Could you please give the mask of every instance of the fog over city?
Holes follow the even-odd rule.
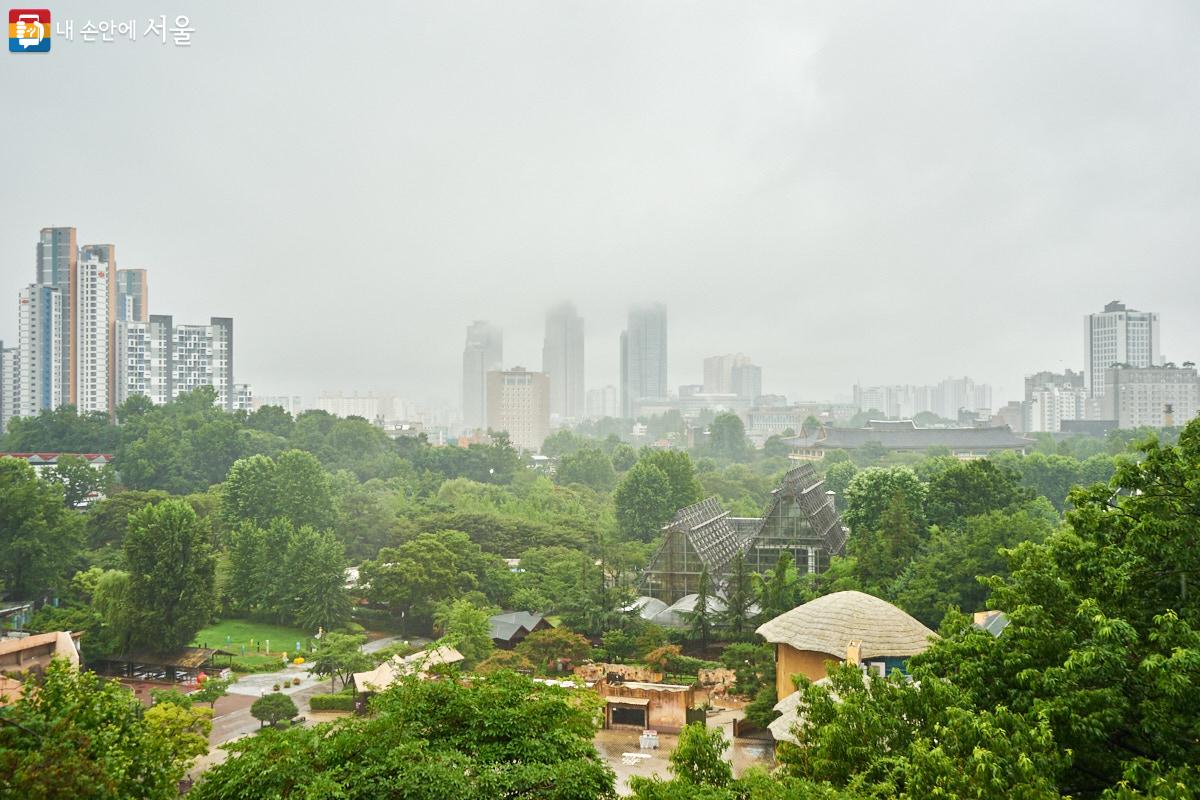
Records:
[[[223,315],[237,320],[237,377],[264,395],[379,390],[458,402],[465,326],[483,318],[504,328],[504,364],[540,368],[544,311],[569,299],[586,320],[586,386],[618,384],[618,338],[632,303],[661,302],[669,308],[670,386],[700,382],[703,357],[740,350],[763,367],[763,389],[795,400],[845,397],[853,383],[927,383],[962,374],[995,386],[996,404],[1019,396],[1024,373],[1083,367],[1082,317],[1114,299],[1161,314],[1163,355],[1179,362],[1200,356],[1200,6],[1192,2],[856,3],[545,3],[208,4],[59,3],[55,19],[188,14],[196,31],[190,49],[152,41],[55,44],[54,58],[7,58],[0,79],[6,101],[0,230],[0,340],[16,339],[16,292],[32,280],[38,231],[46,226],[75,226],[81,243],[115,243],[120,267],[149,269],[151,311],[198,323]]]

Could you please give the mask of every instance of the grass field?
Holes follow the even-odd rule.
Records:
[[[256,655],[262,656],[266,654],[265,648],[269,642],[270,654],[281,654],[286,651],[293,656],[298,640],[303,651],[307,651],[312,638],[307,632],[297,628],[242,619],[226,619],[204,628],[197,633],[193,641],[194,645],[227,650],[240,657],[244,654],[241,646],[245,646],[245,656],[249,658]]]

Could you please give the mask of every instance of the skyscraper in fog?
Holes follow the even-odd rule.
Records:
[[[486,321],[476,321],[468,326],[463,357],[463,422],[465,428],[471,430],[483,428],[487,425],[487,373],[501,368],[503,354],[502,333],[500,328]]]
[[[148,284],[147,271],[143,269],[121,269],[116,271],[116,292],[115,317],[117,321],[148,322]]]
[[[582,420],[585,411],[584,368],[584,323],[572,304],[564,303],[551,310],[546,317],[542,364],[542,372],[549,377],[550,413],[562,419]]]
[[[621,334],[620,347],[621,391],[621,414],[626,417],[635,417],[643,400],[664,401],[668,395],[668,347],[666,306],[659,304],[634,307],[629,313],[626,330]]]
[[[75,227],[53,227],[41,229],[37,250],[36,284],[58,290],[60,311],[59,326],[59,338],[61,349],[56,357],[59,375],[52,383],[58,387],[58,399],[55,404],[75,401],[74,381],[75,377],[76,342],[74,309],[76,305],[78,250]],[[46,388],[45,381],[38,380],[42,388]],[[45,365],[40,365],[39,369],[46,369]],[[23,365],[22,370],[29,369]]]
[[[1085,386],[1093,398],[1103,397],[1105,390],[1105,370],[1117,363],[1141,369],[1161,365],[1163,361],[1160,351],[1159,316],[1157,312],[1141,312],[1127,308],[1118,300],[1105,305],[1103,312],[1085,315],[1085,351],[1084,372]]]

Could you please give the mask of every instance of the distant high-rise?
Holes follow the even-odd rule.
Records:
[[[116,294],[115,315],[117,321],[147,322],[149,310],[148,301],[148,278],[146,269],[118,269],[116,273]]]
[[[75,316],[77,286],[76,281],[78,258],[78,250],[75,227],[51,227],[41,229],[37,250],[36,284],[57,289],[59,293],[61,312],[59,321],[61,348],[57,357],[59,377],[53,382],[61,388],[58,403],[75,402],[76,341]]]
[[[735,393],[733,386],[733,372],[736,367],[748,365],[752,362],[749,356],[739,353],[705,357],[703,366],[704,376],[703,392],[707,394],[726,394]]]
[[[81,249],[76,272],[75,335],[76,339],[75,372],[76,379],[75,404],[79,413],[107,412],[114,408],[115,367],[114,286],[115,249],[114,245],[86,245]]]
[[[550,379],[550,413],[562,419],[581,420],[585,412],[584,370],[584,322],[572,304],[565,303],[551,310],[546,316],[542,364],[542,370]]]
[[[1063,373],[1041,371],[1025,378],[1025,398],[1021,404],[1022,418],[1019,429],[1025,432],[1059,432],[1062,428],[1062,422],[1085,419],[1087,396],[1083,374],[1068,369]]]
[[[1105,305],[1103,312],[1085,315],[1085,358],[1084,367],[1085,385],[1092,398],[1103,397],[1105,392],[1105,370],[1117,364],[1138,368],[1144,368],[1163,365],[1163,360],[1160,352],[1159,315],[1155,312],[1141,312],[1127,308],[1120,301],[1113,301]]]
[[[659,304],[633,308],[629,313],[626,331],[621,334],[620,347],[621,391],[621,414],[626,417],[635,417],[643,401],[664,402],[668,395],[668,339],[666,306]]]
[[[16,414],[19,391],[19,372],[18,349],[14,347],[6,347],[0,341],[0,435],[6,431],[9,420]]]
[[[248,389],[239,389],[233,379],[233,321],[229,318],[211,318],[209,325],[174,324],[170,315],[150,315],[149,322],[119,322],[118,330],[117,404],[134,395],[144,395],[156,404],[164,404],[184,393],[210,385],[216,392],[215,404],[226,411],[236,410],[241,402],[248,402]]]
[[[549,433],[550,413],[550,381],[544,373],[530,372],[518,366],[508,370],[491,370],[487,376],[487,427],[494,432],[507,432],[512,445],[520,450],[539,451]]]
[[[60,291],[55,287],[32,283],[21,291],[19,301],[19,322],[17,366],[19,374],[15,416],[34,416],[43,410],[56,408],[64,403],[63,388],[63,300]]]
[[[731,375],[731,392],[737,395],[739,399],[746,400],[753,404],[757,403],[762,393],[762,367],[749,363],[734,366]]]
[[[500,328],[486,321],[476,321],[468,326],[463,357],[463,426],[470,431],[486,427],[488,405],[487,401],[488,373],[501,368],[503,353],[502,332]]]

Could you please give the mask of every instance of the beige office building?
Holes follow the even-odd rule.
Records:
[[[494,432],[507,432],[513,446],[520,450],[539,451],[550,431],[550,384],[548,376],[544,373],[527,371],[524,367],[517,366],[509,370],[487,372],[487,427]]]

